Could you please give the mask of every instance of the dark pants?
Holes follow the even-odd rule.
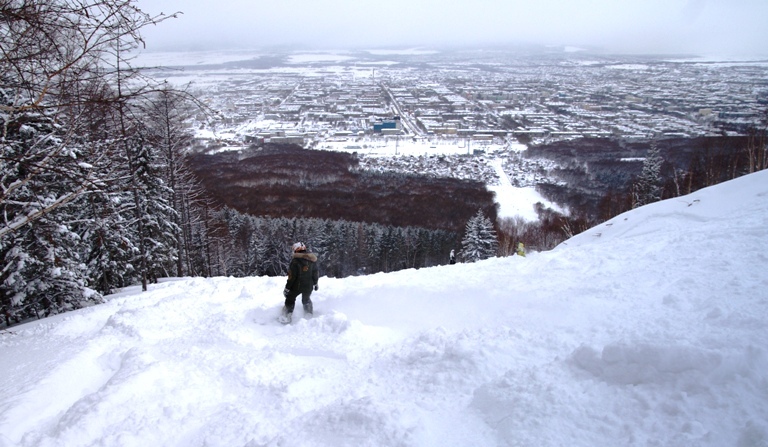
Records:
[[[285,302],[286,311],[291,314],[294,310],[296,298],[301,294],[302,296],[302,302],[305,312],[307,311],[312,312],[312,303],[310,297],[312,291],[311,289],[308,291],[291,290],[286,297]]]

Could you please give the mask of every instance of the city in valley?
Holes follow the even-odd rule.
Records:
[[[525,159],[519,153],[529,146],[586,138],[643,141],[748,134],[752,128],[764,128],[768,101],[768,60],[717,60],[691,56],[667,57],[595,54],[575,48],[535,48],[472,50],[435,50],[421,49],[349,51],[236,51],[141,54],[137,61],[151,77],[186,87],[214,112],[198,115],[194,123],[196,147],[212,152],[257,147],[270,143],[294,144],[311,149],[355,152],[366,169],[403,171],[483,180],[490,186],[532,187],[548,174],[550,161]]]
[[[211,123],[199,137],[235,145],[256,141],[289,142],[312,148],[344,149],[366,143],[369,150],[383,140],[422,141],[431,145],[455,141],[507,143],[519,140],[531,141],[586,137],[655,138],[743,133],[749,125],[758,124],[768,106],[768,61],[721,61],[696,58],[598,55],[567,49],[545,51],[499,50],[480,51],[376,50],[353,52],[269,53],[247,52],[187,53],[146,53],[139,60],[143,65],[171,67],[148,72],[180,86],[189,83],[198,96],[219,113],[218,120]]]

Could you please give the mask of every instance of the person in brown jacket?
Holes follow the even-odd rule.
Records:
[[[298,242],[293,245],[293,256],[289,268],[287,283],[283,292],[285,299],[285,304],[282,311],[281,322],[286,323],[290,323],[292,319],[292,314],[294,310],[296,298],[301,294],[305,317],[311,317],[313,313],[313,304],[310,297],[313,290],[318,290],[318,282],[319,274],[317,266],[317,256],[312,253],[308,253],[305,244]]]

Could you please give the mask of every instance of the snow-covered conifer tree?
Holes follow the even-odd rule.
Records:
[[[498,248],[498,242],[492,222],[482,212],[482,210],[478,210],[477,214],[467,222],[465,235],[462,241],[462,259],[467,262],[472,262],[496,256]]]
[[[178,92],[166,86],[147,100],[144,112],[148,118],[145,129],[147,141],[156,153],[159,174],[163,181],[167,197],[168,206],[174,211],[170,214],[174,227],[173,250],[177,252],[176,263],[176,276],[182,276],[185,272],[182,252],[188,251],[182,229],[188,223],[189,213],[185,213],[185,205],[191,204],[186,198],[196,195],[198,189],[186,164],[186,157],[192,138],[186,123],[192,113],[190,97],[183,92]]]
[[[47,315],[83,306],[92,298],[99,302],[100,297],[89,290],[78,250],[80,239],[72,222],[79,221],[77,202],[83,198],[79,191],[85,188],[92,170],[89,164],[80,161],[81,149],[79,142],[54,120],[50,113],[36,107],[0,114],[1,140],[0,174],[1,178],[0,209],[3,219],[0,228],[0,257],[4,262],[0,277],[0,292],[3,313],[14,318],[22,318]],[[0,104],[10,105],[6,90],[0,89]]]
[[[82,201],[80,223],[77,227],[81,238],[81,257],[86,266],[90,286],[105,295],[112,293],[118,288],[130,285],[136,278],[136,272],[131,263],[134,253],[138,252],[131,236],[130,221],[125,217],[131,214],[124,208],[131,202],[125,195],[117,191],[103,191],[95,191]]]
[[[654,143],[649,150],[647,156],[644,161],[641,174],[633,185],[633,208],[635,208],[661,200],[662,196],[662,187],[663,181],[661,177],[661,167],[664,161],[658,148]]]
[[[177,213],[170,203],[171,192],[162,178],[162,167],[158,165],[159,160],[153,147],[140,140],[136,146],[137,152],[134,167],[138,190],[139,204],[141,208],[140,217],[143,221],[141,227],[143,232],[140,236],[140,243],[144,245],[144,252],[148,277],[152,282],[156,282],[157,278],[171,276],[175,271],[176,261],[178,254],[177,236],[180,232],[177,222]]]

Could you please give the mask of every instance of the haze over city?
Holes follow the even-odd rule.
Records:
[[[325,1],[289,0],[278,2],[231,0],[213,3],[202,0],[140,0],[139,7],[151,14],[183,12],[179,17],[143,31],[148,50],[206,50],[276,46],[297,46],[321,49],[408,46],[466,46],[483,47],[526,44],[577,47],[600,51],[620,53],[691,54],[711,56],[763,56],[768,54],[768,30],[763,23],[768,16],[768,2],[761,0],[573,0],[511,1],[483,0],[443,2],[435,0],[371,2],[340,0]]]

